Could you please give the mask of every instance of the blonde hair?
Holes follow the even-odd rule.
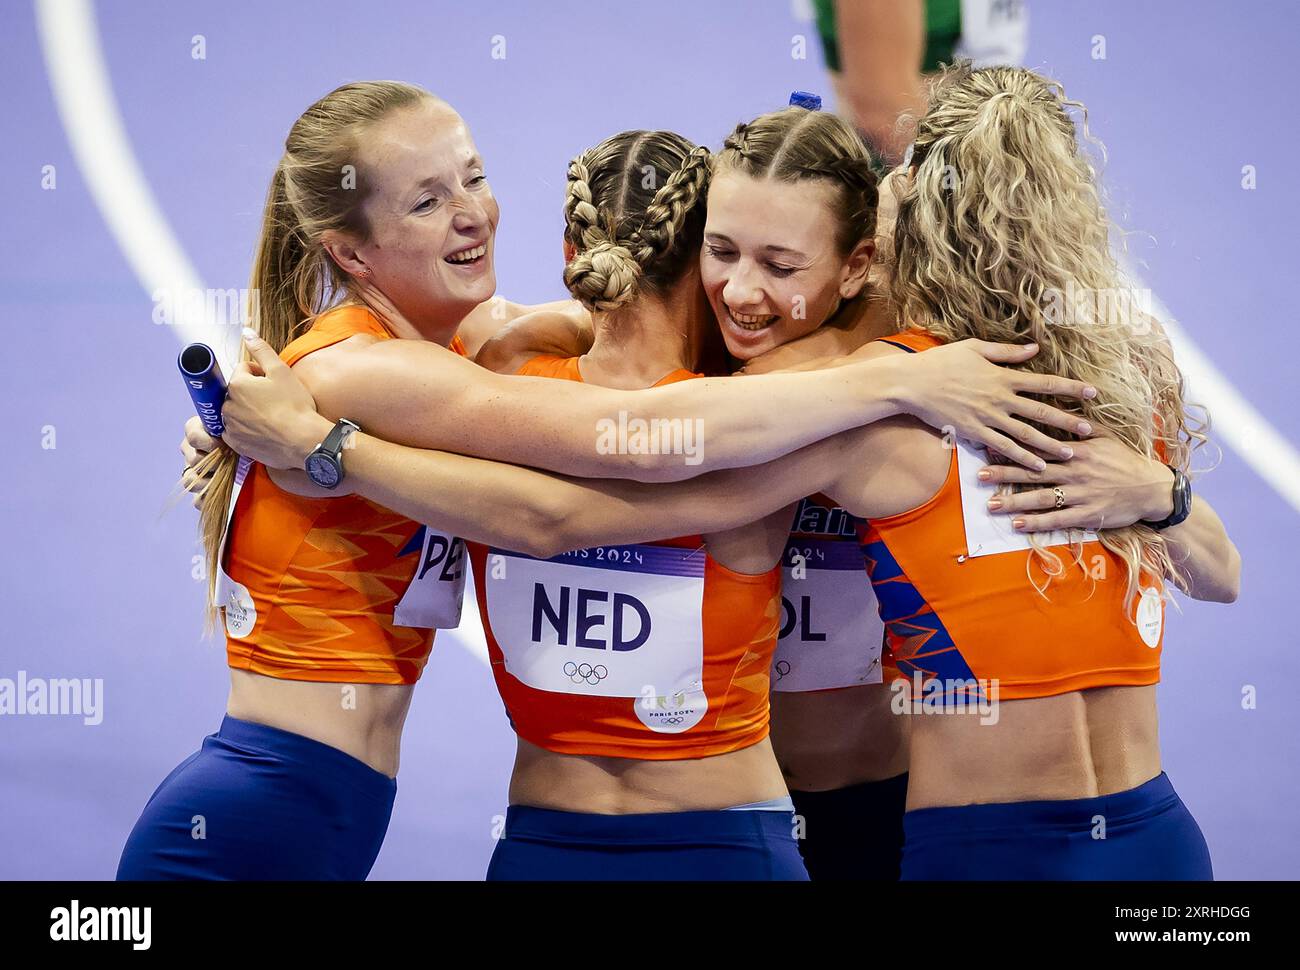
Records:
[[[847,256],[859,242],[875,237],[879,185],[866,147],[851,126],[835,114],[791,106],[737,125],[715,157],[714,174],[733,170],[759,179],[768,178],[786,182],[817,180],[829,183],[838,193],[832,211],[837,223],[836,244],[840,255]]]
[[[364,240],[371,230],[361,208],[374,187],[368,172],[356,162],[363,132],[390,113],[436,97],[420,87],[395,81],[370,81],[342,85],[312,104],[293,124],[268,189],[251,277],[250,325],[278,353],[317,316],[347,298],[350,277],[328,256],[320,240],[326,231],[343,231]],[[206,554],[210,621],[215,618],[218,562],[238,456],[222,443],[194,469],[199,475],[212,474],[200,506],[200,533]],[[354,166],[352,180],[344,166]]]
[[[1060,407],[1080,413],[1096,428],[1108,432],[1138,453],[1186,470],[1194,447],[1205,440],[1205,421],[1190,425],[1183,396],[1183,382],[1162,331],[1143,313],[1138,320],[1117,318],[1115,307],[1133,298],[1110,250],[1110,225],[1098,189],[1095,167],[1080,147],[1071,108],[1081,112],[1084,138],[1088,138],[1086,108],[1068,98],[1059,83],[1025,69],[1009,67],[972,68],[964,62],[946,70],[936,81],[927,113],[919,120],[911,161],[916,177],[910,186],[899,172],[892,294],[902,320],[952,342],[970,337],[1003,342],[1037,341],[1040,351],[1023,368],[1082,380],[1098,388],[1095,400],[1053,400]],[[1144,575],[1156,579],[1174,575],[1175,568],[1161,533],[1140,524],[1118,529],[1100,529],[1100,542],[1125,562],[1131,607]],[[1047,575],[1039,590],[1065,569],[1059,557],[1036,542],[1033,557]],[[1083,569],[1081,542],[1073,544],[1073,559]],[[1063,432],[1041,428],[1056,438]]]
[[[643,291],[661,294],[679,280],[698,252],[704,227],[703,202],[709,175],[709,151],[670,131],[624,131],[581,153],[568,165],[564,238],[576,251],[564,270],[564,281],[571,294],[590,310],[613,311],[625,306]]]

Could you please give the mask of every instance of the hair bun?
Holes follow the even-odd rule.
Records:
[[[572,295],[590,309],[608,311],[617,309],[630,301],[635,294],[642,269],[630,250],[625,245],[603,240],[575,257],[565,268],[564,280]]]

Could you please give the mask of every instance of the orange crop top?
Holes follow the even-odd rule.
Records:
[[[414,684],[420,676],[431,650],[434,629],[457,626],[464,584],[464,546],[462,541],[421,525],[358,495],[311,499],[277,488],[262,465],[241,459],[225,543],[218,592],[226,623],[228,666],[280,679],[337,683]],[[370,311],[360,306],[343,306],[320,315],[308,331],[290,343],[279,355],[289,366],[313,352],[363,332],[388,340],[393,337]],[[450,348],[464,357],[464,347],[457,336]]]
[[[765,738],[768,732],[769,672],[781,619],[780,566],[758,575],[735,573],[709,556],[699,535],[661,541],[580,549],[544,560],[470,543],[477,594],[494,676],[513,728],[522,739],[558,753],[663,760],[706,757],[744,748]],[[536,357],[518,373],[581,381],[576,359]],[[679,369],[657,383],[662,384],[699,376]]]
[[[1032,562],[1028,536],[1014,532],[1007,517],[994,517],[985,508],[995,488],[978,481],[977,472],[987,461],[984,451],[959,440],[953,452],[947,477],[937,494],[910,511],[859,523],[859,535],[885,627],[887,651],[898,675],[923,683],[926,695],[1023,699],[1110,685],[1149,685],[1159,682],[1164,610],[1163,584],[1145,584],[1133,609],[1126,607],[1127,572],[1122,560],[1099,544],[1092,533],[1083,533],[1082,556],[1086,571],[1074,563],[1067,534],[1044,536],[1066,567],[1040,594],[1031,583],[1029,568],[1042,582],[1042,568]],[[881,340],[913,353],[933,348],[942,342],[926,332],[915,330]]]

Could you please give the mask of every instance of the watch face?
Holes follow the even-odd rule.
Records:
[[[306,464],[306,471],[313,482],[324,488],[334,488],[338,483],[340,478],[338,469],[328,456],[318,454],[314,454],[308,457]]]

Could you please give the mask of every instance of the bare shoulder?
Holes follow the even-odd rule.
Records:
[[[358,353],[381,342],[377,336],[366,333],[358,333],[336,343],[307,354],[292,365],[293,372],[310,389],[329,380],[336,378],[340,369],[346,369],[351,363],[356,361]]]
[[[796,361],[784,361],[774,356],[779,350],[775,352],[766,366],[761,358],[746,364],[743,373],[748,374],[771,373],[793,373],[834,368],[906,352],[898,346],[872,340],[849,352],[815,356]]]
[[[575,300],[563,300],[533,305],[517,303],[498,296],[476,307],[461,323],[457,332],[465,346],[469,359],[476,359],[486,344],[495,338],[521,318],[536,313],[553,313],[569,319],[575,328],[590,330],[590,313]]]
[[[845,433],[841,469],[831,496],[843,507],[860,517],[875,518],[893,515],[920,505],[939,490],[947,476],[952,455],[952,440],[908,415],[895,415]]]
[[[559,356],[580,356],[590,348],[592,336],[589,317],[585,319],[565,309],[547,307],[521,314],[501,328],[496,334],[482,344],[474,359],[481,367],[501,373],[516,373],[527,360],[542,354],[551,354]]]
[[[434,389],[440,400],[451,401],[455,395],[469,393],[475,385],[493,377],[459,355],[433,342],[413,339],[379,339],[369,335],[359,334],[314,352],[295,364],[292,369],[311,393],[320,412],[329,418],[353,411],[374,415],[389,413],[400,402]]]

